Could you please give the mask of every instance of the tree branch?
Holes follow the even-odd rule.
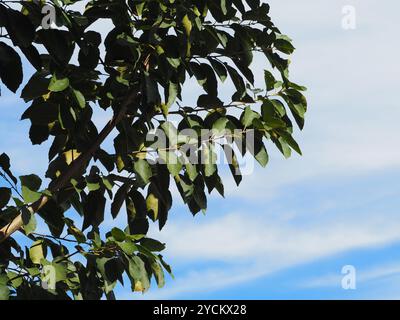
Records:
[[[71,164],[67,170],[49,187],[49,190],[52,194],[56,192],[67,185],[72,177],[83,167],[85,163],[89,162],[102,143],[112,131],[125,116],[129,105],[133,104],[140,93],[135,89],[128,94],[125,100],[122,104],[118,112],[105,126],[99,134],[96,140],[91,147],[75,160]],[[22,214],[20,214],[0,230],[0,243],[1,243],[22,227],[23,223]],[[27,209],[33,214],[35,213],[45,206],[48,201],[49,201],[50,197],[46,195],[42,195],[40,199],[29,206]]]

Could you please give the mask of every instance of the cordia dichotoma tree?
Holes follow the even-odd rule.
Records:
[[[0,154],[0,299],[115,299],[114,289],[120,283],[140,292],[148,291],[153,278],[160,288],[165,283],[164,272],[173,274],[160,253],[166,248],[164,244],[147,236],[150,224],[157,223],[160,229],[166,224],[172,205],[172,191],[178,193],[193,215],[207,209],[207,194],[215,191],[224,194],[220,160],[224,156],[236,184],[241,183],[240,158],[250,157],[265,167],[268,161],[267,145],[274,145],[288,158],[292,150],[302,153],[293,137],[294,123],[302,130],[307,106],[302,87],[289,80],[289,56],[295,51],[290,39],[282,34],[269,17],[269,5],[258,0],[61,0],[41,1],[0,1],[0,75],[2,91],[9,90],[21,96],[14,111],[31,124],[26,140],[35,145],[44,143],[48,148],[48,167],[46,172],[26,172],[17,179],[12,172],[23,172],[24,168],[14,168],[6,150]],[[103,113],[111,115],[103,129],[96,123],[95,116]],[[118,215],[125,215],[126,224],[109,227]],[[37,225],[49,232],[36,233]],[[261,73],[262,85],[254,79]],[[218,147],[225,151],[221,157]]]

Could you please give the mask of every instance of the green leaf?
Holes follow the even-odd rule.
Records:
[[[116,259],[108,258],[102,257],[104,258],[100,258],[96,259],[96,264],[98,269],[103,277],[104,285],[102,288],[108,299],[109,294],[113,291],[117,283],[116,281],[120,278],[121,274],[121,270],[118,263]]]
[[[187,37],[188,36],[191,34],[192,27],[192,23],[189,18],[188,15],[185,15],[183,19],[182,18],[182,23],[185,29]]]
[[[7,205],[11,197],[11,190],[8,188],[1,187],[0,190],[0,209],[1,209]]]
[[[197,64],[193,64],[192,62],[191,66],[198,82],[210,96],[215,97],[218,95],[218,84],[216,76],[214,71],[212,67],[209,65],[205,63]]]
[[[216,164],[217,160],[217,156],[213,149],[214,148],[210,145],[203,144],[202,152],[205,175],[207,177],[209,177],[213,175],[217,170],[217,166]]]
[[[259,163],[262,167],[264,167],[268,164],[269,158],[268,154],[262,139],[262,136],[255,135],[254,140],[254,144],[252,145],[247,145],[247,149],[248,148],[250,152]]]
[[[87,239],[86,238],[82,231],[75,226],[73,221],[71,219],[65,218],[65,222],[68,227],[68,234],[69,234],[75,237],[75,238],[78,242],[79,243],[85,243]]]
[[[227,76],[227,71],[223,63],[220,62],[214,59],[209,59],[212,66],[214,70],[222,82],[223,82],[226,80]]]
[[[116,241],[121,242],[125,240],[126,238],[126,236],[124,232],[120,229],[115,227],[111,231],[111,233],[113,237]]]
[[[286,112],[284,107],[282,103],[281,102],[277,100],[273,102],[269,100],[265,100],[262,105],[261,110],[263,123],[270,128],[285,128],[287,127],[287,123],[280,118],[284,116],[285,116]]]
[[[307,88],[304,86],[302,86],[292,82],[289,82],[288,85],[289,87],[299,91],[307,91]]]
[[[84,230],[90,226],[97,227],[104,221],[104,214],[106,202],[106,198],[104,197],[104,193],[101,189],[90,193],[83,199],[83,212],[84,218],[83,225],[82,229]]]
[[[184,202],[186,203],[190,202],[194,192],[194,185],[190,182],[192,181],[187,181],[186,177],[178,176],[176,176],[175,179],[176,184]]]
[[[276,39],[276,41],[274,43],[276,49],[286,54],[291,54],[293,53],[295,49],[294,47],[288,39],[289,38],[283,37]]]
[[[279,134],[286,143],[300,155],[302,155],[302,152],[298,144],[294,139],[292,135],[290,133],[282,131],[283,130],[278,130],[278,132]]]
[[[128,190],[129,190],[129,184],[124,184],[123,186],[119,188],[114,197],[111,207],[111,212],[114,219],[116,218],[123,204],[126,199]]]
[[[304,120],[304,116],[307,110],[307,101],[303,94],[296,90],[292,89],[287,89],[286,92],[287,101],[288,101],[291,108],[295,113],[297,115]]]
[[[50,83],[48,89],[52,92],[59,92],[63,91],[68,88],[70,83],[68,78],[65,78],[57,79],[56,75],[53,75],[53,76],[50,81]]]
[[[223,107],[223,103],[218,97],[209,95],[208,94],[204,94],[199,96],[197,102],[197,107],[201,108],[210,109],[214,109]]]
[[[40,264],[42,259],[46,258],[45,257],[45,251],[43,245],[43,240],[39,240],[35,242],[34,242],[30,248],[29,250],[29,254],[30,258],[34,264]]]
[[[17,52],[12,48],[6,44],[0,41],[0,79],[6,86],[9,90],[15,93],[19,87],[23,80],[23,73],[21,60]]]
[[[149,193],[146,199],[146,204],[147,210],[153,214],[154,220],[157,220],[159,211],[159,202],[158,198],[153,194],[155,193]]]
[[[227,7],[226,0],[220,0],[221,2],[220,1],[221,8],[223,15],[227,15],[228,11],[227,12]]]
[[[5,273],[1,272],[0,275],[0,285],[7,285],[7,284],[9,280],[8,276]]]
[[[84,95],[78,90],[73,89],[74,96],[78,104],[82,109],[85,108],[86,104],[86,101]]]
[[[28,235],[35,231],[37,226],[37,222],[34,213],[33,213],[25,207],[21,208],[23,224],[24,224],[23,228],[26,234]]]
[[[182,168],[182,164],[179,158],[174,151],[170,151],[160,150],[158,152],[159,155],[161,160],[166,164],[169,171],[172,176],[175,176],[179,174]]]
[[[13,272],[7,272],[7,275],[10,280],[11,284],[14,288],[18,288],[23,282],[23,277],[19,276],[17,273]],[[0,285],[1,287],[1,283]],[[0,298],[1,301],[1,297]],[[1,296],[1,293],[0,295]]]
[[[166,245],[154,239],[148,238],[143,238],[140,242],[140,244],[150,251],[155,252],[159,252],[164,250]]]
[[[137,174],[140,178],[145,184],[149,183],[149,181],[152,176],[152,171],[150,166],[146,160],[142,159],[138,159],[134,164],[134,169]]]
[[[140,3],[136,5],[137,15],[140,16],[142,15],[143,9],[145,5],[145,2],[141,2],[143,3]]]
[[[274,89],[275,83],[276,81],[274,77],[271,72],[270,72],[266,70],[264,72],[264,77],[267,90],[270,91]]]
[[[105,177],[101,179],[103,180],[102,181],[104,185],[107,189],[107,190],[112,191],[113,187],[114,184],[111,182],[109,178]],[[111,171],[113,170],[108,170]]]
[[[22,98],[27,102],[39,97],[40,97],[48,93],[48,88],[50,80],[50,79],[44,77],[42,74],[36,73],[30,79],[23,89],[21,93],[21,98]]]
[[[165,270],[169,273],[172,278],[174,278],[174,275],[173,275],[171,267],[165,262],[162,255],[158,255],[158,259],[159,258],[162,265]]]
[[[51,264],[55,271],[55,281],[58,282],[66,281],[68,272],[67,268],[68,264],[64,262],[63,263],[62,258],[56,258]]]
[[[10,170],[10,160],[7,154],[3,153],[0,156],[0,167],[12,180],[16,185],[17,181],[17,180],[13,175]]]
[[[278,148],[284,156],[286,159],[290,158],[291,154],[291,149],[289,145],[286,141],[286,140],[281,137],[279,139],[274,141]]]
[[[38,41],[43,44],[52,58],[57,62],[62,65],[64,65],[69,62],[74,51],[75,44],[72,40],[73,36],[70,32],[65,30],[51,29],[42,29],[37,31]]]
[[[172,106],[176,99],[178,94],[178,90],[179,88],[178,84],[176,84],[172,82],[170,82],[169,85],[168,95],[168,99],[166,105],[166,106],[168,109]]]
[[[172,67],[177,68],[180,66],[181,62],[182,61],[178,58],[173,58],[167,57],[167,60]]]
[[[178,143],[178,132],[174,125],[171,122],[167,121],[160,126],[161,128],[165,133],[168,138],[170,145],[170,147],[176,146]]]
[[[140,291],[144,292],[148,290],[150,286],[150,282],[149,279],[143,260],[141,260],[139,256],[134,256],[133,258],[129,260],[129,274],[130,276],[134,281],[133,291]]]
[[[238,187],[242,180],[242,178],[238,161],[234,151],[229,145],[224,145],[223,147],[226,157],[228,161],[229,167],[236,183]]]
[[[100,182],[87,182],[87,187],[89,191],[95,191],[100,189],[101,187]]]
[[[215,130],[217,135],[224,134],[227,128],[228,122],[229,124],[229,119],[225,117],[219,117],[214,123],[212,127],[213,130]]]
[[[267,151],[265,147],[266,146],[262,146],[255,156],[255,159],[259,162],[262,167],[266,167],[267,163],[268,165],[269,157]]]
[[[8,300],[9,298],[10,293],[10,289],[4,284],[0,284],[0,300]]]
[[[159,289],[165,286],[165,277],[164,272],[162,268],[158,263],[154,262],[151,264],[151,268],[156,280]]]
[[[54,198],[50,198],[47,202],[38,212],[39,216],[44,220],[53,236],[57,237],[61,236],[65,226],[64,215],[65,208],[62,205],[58,205]]]
[[[36,201],[41,197],[41,193],[37,192],[38,191],[40,187],[42,182],[40,178],[38,176],[34,175],[28,175],[26,176],[21,176],[20,179],[22,187],[21,186],[22,194],[23,198],[26,203],[32,203]]]
[[[237,92],[234,96],[235,99],[232,100],[239,101],[244,97],[246,93],[246,87],[243,79],[240,75],[237,70],[226,63],[225,62],[225,67],[226,67],[231,78],[236,88]]]
[[[241,121],[245,128],[246,128],[252,125],[254,119],[256,119],[260,118],[260,115],[255,112],[248,106],[244,109],[246,110],[243,112]]]
[[[118,245],[124,252],[126,254],[129,256],[131,256],[135,253],[134,252],[138,251],[138,249],[137,247],[132,241],[128,240],[127,241],[118,243]]]
[[[48,126],[41,125],[37,125],[33,124],[30,129],[29,132],[29,137],[33,145],[39,145],[48,139],[49,135],[49,131]]]
[[[197,168],[196,165],[193,164],[189,162],[188,161],[185,165],[186,171],[188,175],[190,180],[193,181],[197,178],[198,174]]]
[[[31,44],[34,39],[35,33],[35,28],[28,17],[23,14],[19,11],[10,9],[11,10],[7,10],[8,19],[7,30],[14,45],[21,47],[27,47]]]
[[[26,47],[20,47],[21,50],[25,56],[32,65],[37,71],[41,71],[42,67],[42,61],[39,52],[35,46],[31,45],[30,45]]]

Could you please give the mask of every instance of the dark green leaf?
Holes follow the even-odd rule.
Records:
[[[111,207],[111,212],[114,219],[116,218],[127,196],[127,193],[129,189],[129,185],[128,184],[124,184],[121,188],[119,188],[114,197]]]
[[[38,191],[40,187],[42,182],[40,178],[38,176],[34,175],[28,175],[26,176],[21,176],[20,178],[22,194],[23,198],[26,203],[32,203],[36,201],[41,197],[41,193],[37,192]]]
[[[19,56],[15,50],[6,44],[0,41],[0,77],[2,81],[7,87],[7,88],[13,92],[16,92],[22,82],[23,78],[22,64]]]
[[[10,170],[10,160],[7,154],[3,153],[0,156],[0,167],[12,180],[16,185],[17,181],[17,180],[13,175]]]
[[[140,179],[146,184],[148,183],[152,175],[152,171],[150,166],[146,160],[140,159],[134,163],[134,169]]]
[[[7,205],[11,197],[11,190],[8,188],[1,187],[0,190],[0,209],[1,209]]]
[[[113,228],[111,231],[111,233],[114,239],[117,241],[121,242],[125,240],[126,238],[126,236],[124,232],[118,228]]]
[[[140,244],[150,251],[155,252],[163,251],[165,248],[165,244],[162,243],[156,240],[149,238],[143,238],[140,242]]]
[[[25,207],[24,206],[21,210],[22,218],[24,226],[23,227],[26,234],[28,235],[35,231],[37,226],[37,222],[34,213],[33,213]]]

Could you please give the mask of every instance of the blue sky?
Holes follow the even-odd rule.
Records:
[[[152,231],[153,236],[167,243],[166,258],[174,267],[175,280],[169,279],[165,288],[155,289],[143,296],[132,295],[128,290],[118,289],[119,298],[170,299],[360,299],[400,299],[400,196],[399,180],[400,154],[398,141],[400,137],[398,91],[400,66],[397,62],[400,50],[398,13],[400,9],[399,1],[285,0],[266,1],[271,4],[271,14],[277,26],[292,38],[297,49],[292,61],[291,76],[294,81],[306,85],[310,108],[304,132],[296,134],[305,154],[286,160],[271,148],[271,161],[266,169],[256,168],[252,175],[245,177],[243,184],[238,188],[227,174],[226,200],[212,195],[207,214],[194,217],[176,200],[168,225],[162,232]],[[45,172],[46,146],[32,147],[25,143],[29,124],[16,121],[23,112],[23,103],[4,92],[1,100],[0,135],[8,138],[0,140],[0,150],[9,153],[18,173]],[[341,285],[341,270],[344,265],[352,265],[356,268],[357,290],[342,290]],[[344,5],[353,5],[356,10],[357,26],[355,30],[344,30],[341,25]],[[189,88],[186,95],[189,104],[199,91]],[[98,123],[104,122],[107,117],[98,114]]]

